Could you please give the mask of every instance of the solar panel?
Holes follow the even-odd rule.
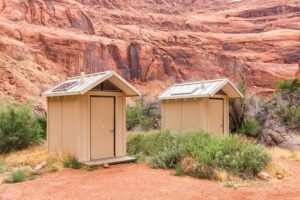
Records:
[[[52,92],[65,91],[75,86],[78,82],[79,81],[70,81],[72,82],[67,82],[60,85],[52,90]]]
[[[190,94],[197,90],[198,88],[198,86],[196,85],[184,85],[182,86],[177,86],[171,93],[171,95],[179,95],[186,94]]]

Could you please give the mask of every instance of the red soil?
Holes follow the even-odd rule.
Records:
[[[274,199],[300,199],[300,164],[292,161],[283,161],[286,166],[292,171],[293,176],[281,181],[271,182],[249,187],[230,188],[224,187],[221,183],[213,181],[195,179],[190,177],[178,177],[171,175],[171,171],[167,170],[151,169],[146,164],[126,164],[113,166],[108,169],[100,169],[90,172],[82,170],[65,170],[51,174],[45,176],[36,180],[15,184],[8,184],[0,185],[0,200],[28,199],[33,200],[53,199],[57,200],[78,199],[95,199],[99,200],[114,199],[145,199],[149,200],[164,199],[176,200],[189,199]]]

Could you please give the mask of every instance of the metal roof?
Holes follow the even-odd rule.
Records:
[[[103,71],[105,72],[101,72],[92,74],[88,74],[83,76],[83,79],[79,76],[68,78],[66,80],[52,88],[42,93],[42,96],[48,97],[55,96],[77,95],[81,95],[87,92],[96,86],[108,79],[111,79],[116,82],[116,79],[121,86],[122,86],[121,91],[123,87],[124,94],[125,92],[127,96],[141,96],[140,92],[136,89],[129,83],[123,78],[115,72],[113,71]],[[78,82],[76,83],[74,85],[74,82]],[[63,87],[66,86],[68,87]]]
[[[208,80],[203,81],[205,80],[200,81],[177,84],[172,85],[160,94],[158,97],[159,100],[174,99],[190,98],[205,97],[210,97],[214,96],[217,92],[223,89],[226,94],[227,94],[229,98],[243,98],[243,96],[240,92],[229,79],[225,78],[224,79]]]

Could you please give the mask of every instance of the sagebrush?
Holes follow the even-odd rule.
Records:
[[[33,108],[32,104],[28,103],[17,105],[3,105],[5,104],[0,105],[0,153],[5,153],[18,150],[24,149],[31,145],[41,143],[45,135],[46,130],[44,126],[40,123],[38,119],[33,113]]]
[[[135,101],[135,105],[133,106],[127,106],[126,113],[126,124],[127,130],[132,130],[136,128],[143,130],[157,129],[161,126],[159,122],[160,118],[159,106],[157,102],[146,101],[144,97],[141,97],[141,98]]]
[[[259,135],[261,128],[259,124],[255,118],[253,117],[246,117],[243,121],[240,132],[248,136],[257,137]]]
[[[270,155],[265,150],[262,146],[247,141],[241,140],[236,136],[227,136],[223,138],[218,138],[204,132],[185,132],[171,133],[167,131],[163,131],[149,134],[143,133],[136,133],[129,136],[127,146],[128,150],[128,154],[146,158],[152,167],[157,168],[175,168],[181,163],[182,159],[189,156],[196,160],[199,164],[193,173],[201,174],[202,172],[211,170],[212,169],[223,169],[232,174],[242,177],[252,177],[262,170],[267,165],[271,159]],[[199,175],[199,177],[205,177],[205,175]]]
[[[12,172],[8,178],[3,182],[8,183],[14,183],[23,182],[27,177],[27,173],[25,171],[21,170],[17,170],[17,171]]]

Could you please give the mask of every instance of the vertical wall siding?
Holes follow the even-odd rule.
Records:
[[[227,135],[230,133],[229,124],[229,100],[230,99],[226,98],[224,100],[224,134],[228,134]]]
[[[206,113],[206,109],[205,105],[206,101],[202,98],[203,99],[196,98],[198,99],[186,99],[168,100],[162,101],[161,106],[162,104],[162,128],[168,130],[174,131],[181,130],[201,130],[206,128],[207,126]]]
[[[88,121],[89,117],[88,115],[89,113],[88,111],[89,107],[88,100],[88,96],[86,95],[82,95],[81,98],[81,117],[80,115],[81,130],[79,134],[80,134],[79,147],[80,151],[79,158],[80,161],[89,161],[89,150],[88,152],[89,146],[89,125]]]
[[[198,101],[200,101],[201,119],[200,118],[201,122],[201,128],[202,130],[206,130],[207,132],[208,128],[208,120],[207,116],[208,108],[207,110],[208,102],[208,98],[200,98],[200,100]]]
[[[61,132],[61,97],[51,97],[47,99],[48,103],[48,119],[47,123],[48,129],[48,147],[49,151],[59,152],[62,150],[61,137],[62,139]]]
[[[124,155],[123,150],[124,145],[123,141],[125,140],[123,126],[123,97],[121,96],[116,96],[116,102],[115,109],[116,107],[115,114],[115,120],[116,118],[115,125],[116,130],[115,134],[116,156],[122,156]]]
[[[184,131],[189,130],[202,130],[209,131],[209,119],[208,117],[210,113],[208,107],[209,98],[198,98],[196,99],[184,99],[168,100],[164,100],[161,102],[162,122],[162,129],[171,130],[171,131],[184,130]],[[220,98],[224,100],[224,109],[220,110],[220,112],[224,112],[224,132],[226,135],[229,131],[229,104],[228,98]]]
[[[201,126],[199,122],[201,113],[199,103],[199,99],[185,99],[181,100],[181,130],[197,130],[201,129]]]
[[[170,130],[173,131],[181,130],[181,100],[175,100],[171,101],[163,101],[164,112],[163,117],[164,115],[164,129]]]
[[[77,157],[79,157],[79,152],[77,140],[79,143],[80,120],[80,102],[78,96],[64,96],[66,97],[62,97],[62,145],[63,151],[65,151]]]
[[[48,98],[48,118],[47,122],[48,132],[48,147],[49,151],[64,152],[70,153],[78,158],[80,162],[90,160],[90,106],[89,100],[91,95],[108,96],[116,96],[115,115],[115,126],[116,136],[115,140],[116,150],[116,156],[125,156],[126,154],[126,98],[123,93],[107,92],[88,92],[86,95],[78,96],[52,97]]]

